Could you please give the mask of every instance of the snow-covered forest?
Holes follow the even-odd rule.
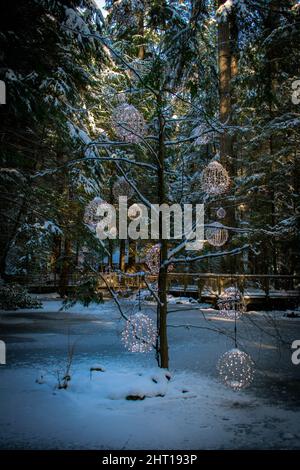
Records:
[[[4,312],[0,319],[9,360],[23,363],[24,375],[15,376],[8,361],[3,371],[12,382],[17,402],[19,389],[31,383],[69,392],[79,411],[84,393],[89,393],[91,408],[84,409],[91,416],[98,397],[105,409],[108,399],[142,400],[146,397],[162,400],[162,414],[168,414],[172,401],[179,399],[182,409],[166,426],[175,426],[192,421],[185,441],[178,431],[164,442],[153,440],[148,432],[128,444],[108,425],[109,440],[92,432],[89,441],[72,434],[67,425],[56,440],[37,439],[23,415],[15,433],[0,436],[0,447],[36,447],[151,448],[214,448],[212,438],[198,437],[193,419],[193,401],[212,387],[214,391],[207,410],[213,410],[213,401],[234,400],[231,394],[252,384],[254,369],[261,370],[254,395],[261,401],[264,388],[271,386],[273,397],[281,394],[278,378],[284,369],[289,378],[286,393],[296,407],[300,368],[291,363],[291,343],[300,338],[299,321],[300,251],[299,220],[300,150],[300,2],[296,0],[29,0],[3,0],[0,21],[1,144],[0,193],[1,211],[0,308]],[[154,207],[177,205],[180,211],[188,204],[193,215],[199,204],[204,204],[204,237],[187,251],[188,235],[164,237],[164,218]],[[284,437],[283,412],[258,404],[270,426],[277,420],[275,438],[269,426],[261,447],[299,447],[299,410],[287,417],[293,438]],[[117,220],[124,216],[119,198],[127,197],[130,210],[124,215],[130,227],[124,238],[119,224],[107,226],[106,237],[102,237],[100,212],[115,206]],[[31,333],[39,345],[43,330],[58,335],[48,343],[54,359],[48,362],[44,347],[20,346]],[[216,448],[247,447],[246,437],[240,447],[231,428],[218,433]],[[91,345],[84,339],[79,349],[78,378],[73,373],[77,347],[72,339],[72,328],[77,336],[91,334]],[[249,447],[260,447],[262,437],[255,437],[255,423],[249,423],[246,409],[240,415],[248,423]],[[141,230],[141,222],[147,220],[156,213],[159,227],[156,233]],[[57,397],[51,399],[52,409],[72,411],[67,397],[61,403]],[[100,398],[95,380],[91,389],[83,368],[100,381],[106,375]],[[231,389],[225,397],[213,381],[216,363],[220,381]],[[35,427],[43,417],[44,393],[40,388]],[[207,368],[196,360],[198,343],[209,364]],[[99,329],[99,355],[90,321]],[[64,340],[68,344],[64,367],[53,365],[62,361]],[[221,412],[223,422],[231,418],[231,411]],[[276,354],[284,358],[275,373]],[[213,419],[206,409],[204,428]],[[176,212],[170,222],[175,234]],[[137,239],[130,235],[137,229],[142,236]],[[49,424],[50,435],[55,434],[54,422]],[[190,343],[190,352],[184,350],[182,342]],[[134,403],[120,413],[130,414]],[[132,429],[139,429],[139,413]],[[11,420],[8,408],[3,421]],[[134,372],[128,371],[137,357]],[[80,422],[69,419],[71,428]],[[254,397],[244,406],[252,408]],[[172,366],[180,372],[173,378]],[[139,370],[148,369],[142,379]],[[111,419],[107,409],[104,422]],[[123,417],[117,426],[125,427]],[[118,349],[123,344],[124,358]],[[59,333],[60,319],[64,329]]]

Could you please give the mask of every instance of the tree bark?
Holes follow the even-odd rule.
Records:
[[[158,340],[159,364],[161,368],[168,368],[169,364],[168,346],[167,327],[167,289],[168,275],[167,268],[164,264],[168,258],[168,253],[167,240],[164,239],[162,229],[163,225],[162,214],[160,213],[159,229],[160,255],[160,269],[158,279],[158,293],[159,301],[157,314],[158,320],[158,331],[159,335]],[[162,204],[166,202],[165,176],[164,168],[165,164],[165,135],[165,124],[162,112],[162,104],[161,99],[159,96],[158,103],[159,138],[158,153],[159,160],[158,175],[158,194],[159,204]]]
[[[145,56],[145,48],[143,43],[144,37],[144,12],[142,12],[139,14],[138,21],[138,32],[141,37],[142,43],[141,45],[140,43],[138,54],[138,58],[141,60],[143,60]]]
[[[120,239],[119,244],[119,267],[120,271],[124,272],[125,270],[125,241],[124,239]]]
[[[236,76],[238,72],[238,58],[236,45],[237,37],[237,29],[234,14],[230,14],[225,21],[219,22],[218,31],[218,53],[219,75],[219,111],[220,121],[225,127],[220,137],[220,161],[228,171],[232,178],[236,173],[234,153],[233,138],[226,128],[232,124],[232,105],[233,101],[232,90],[232,81]],[[221,261],[221,269],[225,272],[232,272],[236,271],[237,265],[236,257],[231,257],[228,259],[223,258]],[[236,219],[235,214],[235,208],[234,205],[226,208],[226,217],[223,223],[228,226],[235,226]],[[225,3],[225,0],[218,0],[219,7]]]
[[[71,262],[71,244],[70,239],[66,237],[64,241],[64,249],[61,268],[59,286],[59,292],[61,296],[63,296],[67,295],[68,289],[69,277]]]

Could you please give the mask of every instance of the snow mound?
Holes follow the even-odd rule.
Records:
[[[92,383],[93,381],[92,387],[94,391],[98,391],[102,398],[113,400],[130,399],[135,400],[154,397],[163,397],[168,393],[169,381],[168,374],[162,370],[154,370],[156,369],[145,372],[115,371],[108,371],[101,375],[93,376]]]

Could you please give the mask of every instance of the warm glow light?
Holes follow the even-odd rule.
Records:
[[[219,247],[225,244],[227,241],[229,237],[228,231],[222,224],[218,222],[213,222],[206,230],[206,239],[210,245],[214,246]]]
[[[213,161],[203,170],[201,178],[201,183],[203,191],[207,194],[216,195],[224,193],[228,188],[230,183],[230,179],[227,171],[221,164],[216,161]]]
[[[252,382],[254,378],[254,364],[250,356],[246,353],[236,348],[229,351],[222,355],[218,362],[217,367],[220,379],[227,387],[231,388],[236,391],[240,390],[249,386]]]
[[[226,210],[222,207],[221,207],[217,210],[216,214],[218,219],[222,219],[226,217]]]
[[[126,324],[121,336],[123,344],[128,351],[135,353],[145,353],[151,351],[156,341],[157,335],[157,330],[155,325],[151,318],[139,311],[138,313],[131,315],[126,322]]]
[[[243,296],[239,289],[235,287],[227,287],[224,291],[218,298],[217,303],[219,310],[220,315],[228,318],[239,319],[245,311],[245,305]]]
[[[146,129],[145,121],[142,115],[134,106],[127,103],[120,104],[114,109],[112,117],[112,123],[115,131],[117,135],[120,139],[129,143],[139,143],[142,137],[145,133]]]

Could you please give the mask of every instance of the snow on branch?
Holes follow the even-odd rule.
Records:
[[[166,263],[167,264],[183,263],[190,262],[199,261],[204,259],[211,258],[226,256],[233,256],[238,254],[250,248],[249,244],[244,245],[244,246],[227,251],[223,251],[212,253],[208,253],[206,254],[193,257],[189,257],[173,258]]]

